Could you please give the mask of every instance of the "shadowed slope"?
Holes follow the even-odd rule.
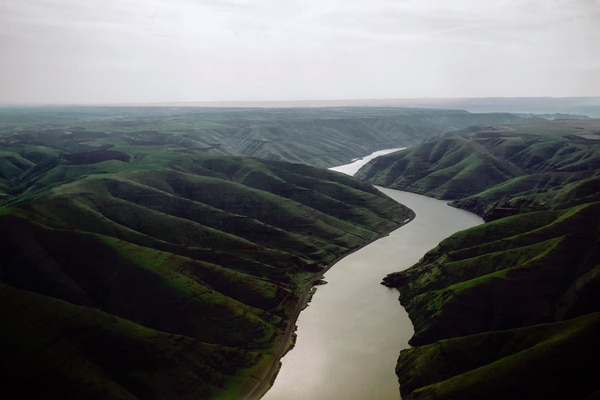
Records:
[[[165,161],[161,170],[137,169],[127,165],[119,173],[111,161],[97,163],[83,172],[80,165],[60,165],[45,172],[47,177],[60,167],[71,180],[55,182],[50,189],[24,195],[0,212],[1,253],[0,276],[4,283],[2,317],[12,325],[0,341],[3,347],[14,346],[2,364],[3,393],[17,393],[32,381],[39,382],[26,392],[73,398],[237,398],[250,391],[282,354],[292,328],[290,320],[301,305],[300,299],[322,270],[339,257],[396,228],[409,217],[411,212],[368,185],[337,173],[305,166],[240,158],[180,158]],[[26,308],[27,316],[16,317]],[[39,335],[48,338],[38,344]],[[48,379],[38,378],[47,373]]]
[[[47,396],[54,398],[135,399],[171,398],[192,399],[213,397],[228,398],[227,386],[242,369],[255,365],[262,357],[258,351],[246,351],[203,343],[191,337],[152,329],[105,312],[6,285],[0,284],[0,314],[11,323],[4,324],[0,333],[2,376],[1,393],[7,398],[41,398]]]
[[[512,178],[524,174],[517,165],[499,160],[484,147],[473,141],[460,137],[451,137],[418,146],[414,148],[382,156],[370,162],[368,166],[360,170],[356,176],[382,186],[421,193],[434,197],[448,199],[454,199],[477,193]]]
[[[415,334],[410,343],[423,344],[444,338],[518,327],[568,318],[600,308],[600,302],[587,298],[600,284],[595,278],[598,273],[600,254],[597,247],[600,233],[600,203],[592,203],[563,211],[530,213],[498,220],[454,235],[440,243],[438,247],[426,254],[421,262],[408,270],[385,277],[385,284],[402,287],[400,299],[414,319]]]
[[[400,289],[400,299],[414,324],[415,333],[410,342],[415,347],[402,351],[396,367],[403,399],[492,398],[596,399],[599,377],[594,363],[600,353],[596,338],[599,329],[600,251],[600,205],[598,198],[600,142],[594,138],[599,122],[585,121],[586,130],[575,121],[482,130],[474,129],[377,160],[360,172],[375,183],[392,182],[398,187],[456,200],[452,204],[477,212],[491,222],[458,233],[444,240],[410,269],[386,276],[383,284]],[[512,171],[503,176],[493,172]]]
[[[561,203],[578,197],[589,196],[589,200],[594,201],[596,193],[593,189],[600,172],[600,141],[591,133],[600,130],[599,120],[589,120],[584,123],[577,121],[563,121],[548,123],[482,129],[474,127],[407,150],[383,156],[373,160],[355,175],[372,183],[455,201],[455,205],[475,212],[490,220],[507,213],[548,208],[548,199],[554,199],[553,207],[557,206],[556,200],[565,199]]]
[[[415,334],[410,342],[417,347],[402,351],[397,368],[403,399],[481,398],[485,392],[485,398],[585,398],[596,391],[598,377],[594,361],[600,353],[596,338],[600,326],[598,316],[600,305],[597,294],[600,289],[600,203],[592,203],[561,211],[528,213],[495,221],[453,235],[427,254],[418,264],[403,272],[392,274],[385,278],[386,285],[399,288],[401,302],[406,308],[415,326]]]

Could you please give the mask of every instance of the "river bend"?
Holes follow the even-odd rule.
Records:
[[[295,347],[282,359],[282,366],[271,389],[262,398],[266,400],[303,400],[307,399],[328,400],[400,399],[395,367],[399,351],[408,347],[408,341],[413,333],[413,326],[407,314],[398,302],[398,292],[380,285],[381,279],[389,273],[405,269],[413,265],[429,250],[453,233],[482,223],[482,219],[471,213],[447,206],[446,202],[411,193],[382,188],[378,188],[390,197],[412,209],[417,214],[415,219],[392,233],[347,256],[334,265],[325,275],[328,284],[319,287],[310,304],[301,314],[297,322],[297,339]]]

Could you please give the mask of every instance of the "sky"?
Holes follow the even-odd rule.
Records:
[[[73,104],[226,101],[495,97],[555,97],[600,96],[600,0],[301,0],[0,0],[0,103],[63,103]]]

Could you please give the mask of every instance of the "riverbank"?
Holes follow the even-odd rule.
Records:
[[[256,369],[257,375],[251,375],[257,380],[242,388],[240,398],[244,400],[257,400],[262,398],[272,386],[282,366],[281,360],[288,352],[294,348],[298,320],[302,311],[307,307],[315,293],[316,286],[315,282],[322,280],[327,272],[340,261],[380,239],[387,236],[392,232],[407,224],[415,218],[414,211],[411,216],[389,232],[379,235],[371,241],[367,243],[339,256],[325,267],[321,272],[310,279],[300,294],[292,316],[287,324],[285,332],[277,339],[278,343],[275,347],[271,360],[267,368],[259,363]]]
[[[414,333],[411,322],[403,308],[399,306],[397,292],[380,285],[381,279],[389,273],[396,270],[410,267],[441,240],[458,230],[481,223],[481,219],[470,213],[450,207],[445,202],[410,193],[378,188],[390,197],[412,209],[417,214],[405,228],[396,229],[388,235],[341,259],[326,275],[329,283],[318,290],[310,306],[299,316],[296,346],[282,360],[282,367],[273,386],[264,396],[263,400],[296,400],[308,398],[315,393],[320,393],[321,398],[340,400],[373,398],[399,400],[397,380],[394,371],[399,351],[408,346],[408,340]]]
[[[411,322],[403,308],[399,307],[396,293],[380,285],[381,278],[399,268],[408,268],[440,240],[460,229],[480,223],[480,219],[469,213],[448,207],[444,202],[418,195],[384,188],[378,188],[388,196],[418,212],[400,226],[417,219],[422,223],[411,224],[411,230],[396,229],[388,235],[346,255],[327,269],[329,284],[319,290],[312,305],[299,316],[298,328],[294,330],[298,336],[293,350],[282,359],[283,367],[279,363],[277,378],[262,400],[282,400],[303,399],[320,392],[323,398],[341,399],[356,398],[399,399],[399,394],[394,369],[399,350],[408,346],[408,340],[414,333]],[[331,168],[351,176],[360,168],[359,163],[365,163],[378,156],[402,149],[387,149],[372,154],[345,166]],[[351,332],[355,342],[346,360],[326,359],[328,351],[343,354],[348,349],[338,348]],[[340,316],[356,316],[351,318],[352,325],[335,333]],[[349,304],[343,311],[332,310],[325,304]],[[352,366],[363,363],[368,367],[352,372]],[[356,256],[366,258],[365,262],[355,261]],[[364,351],[372,352],[364,359]],[[346,289],[346,293],[339,293],[341,287]],[[319,330],[331,331],[320,335]],[[363,297],[363,303],[355,303]],[[348,278],[355,281],[347,282]],[[375,316],[375,320],[368,319]]]

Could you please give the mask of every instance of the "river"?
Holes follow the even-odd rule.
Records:
[[[408,348],[408,341],[413,333],[413,326],[407,314],[398,302],[398,291],[381,286],[381,279],[389,273],[405,269],[416,263],[425,253],[454,232],[482,223],[482,219],[471,213],[450,207],[445,202],[411,193],[389,189],[379,188],[384,193],[413,210],[417,214],[414,220],[390,234],[347,256],[334,265],[325,276],[328,284],[319,286],[308,307],[301,313],[297,323],[297,340],[294,348],[282,358],[282,366],[271,389],[263,396],[264,400],[303,400],[307,399],[328,400],[400,399],[395,367],[400,349]],[[357,170],[354,163],[351,171],[344,171],[343,166],[335,169],[353,175]],[[370,157],[361,159],[366,163]]]

